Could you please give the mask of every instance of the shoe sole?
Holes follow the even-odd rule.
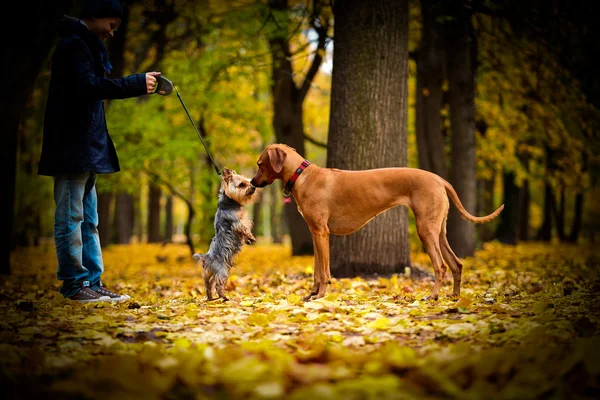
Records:
[[[73,301],[81,303],[103,302],[110,302],[111,300],[111,298],[107,296],[103,296],[101,297],[96,299],[82,300],[73,300]]]

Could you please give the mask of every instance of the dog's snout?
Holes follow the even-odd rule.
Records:
[[[256,187],[255,186],[251,186],[249,190],[249,193],[252,194],[256,191]]]

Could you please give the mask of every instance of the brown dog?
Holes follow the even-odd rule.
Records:
[[[446,237],[446,221],[449,209],[448,195],[463,217],[473,223],[486,223],[496,218],[503,209],[503,205],[486,217],[474,217],[465,210],[452,186],[436,174],[423,170],[411,168],[387,168],[358,171],[347,171],[329,168],[322,168],[308,162],[291,147],[274,143],[266,148],[257,160],[258,170],[250,183],[257,187],[265,187],[280,178],[294,197],[312,235],[315,253],[314,286],[305,300],[320,298],[325,295],[327,284],[330,280],[330,261],[329,234],[348,235],[358,230],[379,214],[390,208],[400,205],[410,206],[415,216],[417,231],[431,260],[436,278],[431,297],[437,300],[446,269],[444,261],[448,264],[453,276],[453,296],[460,296],[462,264],[450,247]],[[290,178],[293,185],[290,190]]]

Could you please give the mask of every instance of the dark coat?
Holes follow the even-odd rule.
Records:
[[[84,172],[107,173],[115,172],[120,170],[117,154],[107,129],[103,99],[120,99],[139,96],[147,93],[145,74],[138,74],[116,79],[105,78],[105,72],[110,72],[111,66],[108,57],[107,49],[97,36],[76,19],[68,18],[61,22],[60,34],[61,38],[52,57],[51,77],[45,115],[44,125],[43,144],[38,174],[50,176],[65,173],[79,173]]]

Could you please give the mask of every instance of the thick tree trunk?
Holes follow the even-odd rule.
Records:
[[[496,234],[497,239],[502,243],[516,245],[517,243],[518,224],[520,219],[520,212],[519,208],[520,204],[520,195],[521,191],[515,182],[515,176],[514,172],[503,172],[504,203],[505,207],[503,212],[499,215],[499,223]]]
[[[156,243],[161,242],[160,223],[160,203],[162,191],[160,187],[152,179],[149,186],[147,231],[148,235],[148,243]]]
[[[165,210],[165,229],[164,240],[167,242],[171,242],[173,239],[173,197],[174,196],[170,195],[166,197]]]
[[[458,194],[466,210],[472,214],[476,213],[476,187],[475,152],[476,148],[475,137],[474,71],[473,54],[474,49],[473,32],[470,13],[461,2],[453,2],[452,13],[453,19],[446,22],[447,64],[448,77],[450,86],[448,96],[449,100],[452,135],[452,165],[450,173],[450,182]],[[476,240],[476,230],[473,224],[461,218],[455,207],[451,207],[448,223],[448,239],[452,248],[459,258],[474,255]]]
[[[386,167],[402,167],[407,165],[407,120],[408,44],[408,1],[385,0],[375,1],[353,0],[335,4],[336,23],[329,137],[328,167],[353,170]],[[337,277],[377,273],[386,274],[403,271],[410,263],[407,211],[406,207],[395,207],[378,216],[363,228],[349,236],[331,236],[331,273]]]
[[[98,211],[98,227],[100,242],[102,246],[108,246],[112,241],[112,227],[111,208],[113,200],[113,194],[111,193],[102,192],[97,195]]]
[[[19,123],[24,109],[34,87],[36,79],[43,64],[46,60],[55,41],[59,19],[72,5],[72,0],[61,0],[53,2],[38,1],[15,3],[17,10],[11,15],[27,15],[28,27],[19,31],[19,35],[14,35],[13,30],[3,37],[10,37],[11,44],[3,47],[2,80],[2,85],[5,95],[0,96],[0,106],[2,113],[0,120],[0,146],[2,153],[0,160],[0,169],[4,175],[3,185],[6,189],[4,196],[7,200],[7,204],[0,208],[0,219],[3,225],[0,231],[0,274],[10,274],[10,254],[12,246],[12,235],[14,219],[14,212],[17,144]],[[5,24],[5,27],[11,29],[12,25]]]
[[[116,243],[121,244],[129,244],[133,235],[134,217],[134,201],[133,196],[127,193],[122,192],[117,194],[115,204],[115,224],[117,232]]]
[[[416,105],[416,127],[419,168],[431,171],[447,180],[448,176],[444,146],[444,140],[441,127],[442,85],[444,78],[444,53],[442,25],[439,21],[442,12],[440,0],[421,0],[421,8],[423,24],[422,29],[422,37],[417,56],[417,82]]]

